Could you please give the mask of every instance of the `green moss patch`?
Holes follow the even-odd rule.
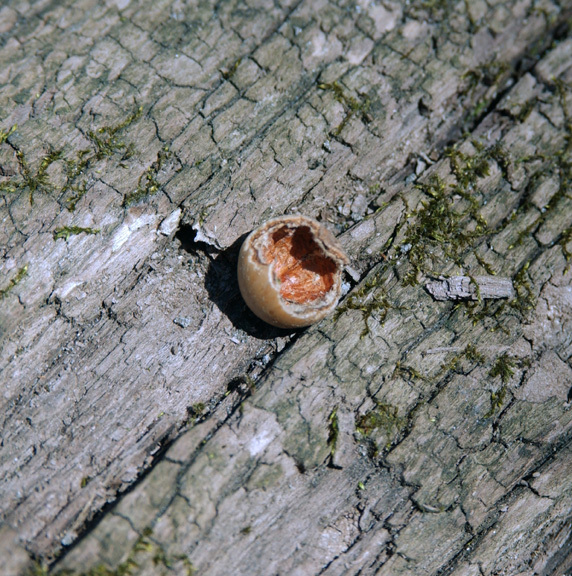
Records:
[[[166,161],[170,158],[171,154],[167,147],[158,153],[157,158],[139,179],[138,185],[136,190],[126,195],[123,201],[123,206],[128,207],[156,194],[160,188],[160,184],[157,179],[158,174],[163,167]]]
[[[70,236],[80,234],[89,234],[93,235],[99,233],[100,231],[99,229],[89,228],[74,226],[57,227],[53,233],[54,240],[63,239],[66,241],[68,240]]]
[[[369,113],[371,105],[371,101],[367,98],[360,100],[348,94],[337,81],[332,83],[322,83],[318,84],[318,88],[332,92],[336,100],[344,106],[345,114],[343,121],[332,131],[332,136],[338,137],[354,115],[359,115],[365,123],[371,122],[371,117]]]
[[[25,267],[20,268],[14,277],[11,279],[6,287],[0,290],[0,300],[6,297],[9,292],[22,281],[22,279],[27,275],[28,266],[23,266]]]

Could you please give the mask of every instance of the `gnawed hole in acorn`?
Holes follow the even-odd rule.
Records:
[[[280,285],[280,294],[284,299],[299,304],[306,304],[324,298],[334,285],[337,268],[336,263],[330,258],[325,255],[323,250],[314,239],[311,230],[307,227],[290,228],[285,226],[270,233],[262,252],[262,257],[266,265],[274,262],[274,274]]]

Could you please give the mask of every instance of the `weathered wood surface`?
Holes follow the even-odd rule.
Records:
[[[433,280],[426,283],[425,287],[430,294],[437,300],[445,301],[448,300],[478,300],[504,298],[514,298],[515,294],[513,285],[511,279],[492,276],[452,276],[447,278],[441,277],[441,280]]]
[[[103,563],[111,570],[213,574],[565,574],[572,563],[572,477],[570,388],[572,384],[571,181],[572,40],[567,39],[570,2],[265,3],[85,2],[9,2],[0,9],[0,101],[2,213],[1,310],[2,443],[0,449],[3,571],[24,574],[34,555],[57,571],[85,572]],[[351,254],[355,286],[338,315],[298,335],[264,328],[244,307],[235,284],[236,247],[241,236],[267,217],[297,211],[328,222]],[[419,283],[424,277],[492,273],[513,278],[517,296],[508,303],[436,303]],[[93,524],[89,519],[116,499]]]

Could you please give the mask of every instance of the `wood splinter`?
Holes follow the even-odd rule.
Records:
[[[514,297],[514,289],[512,279],[492,276],[477,276],[473,277],[465,276],[454,276],[446,278],[441,276],[439,280],[428,282],[425,286],[428,292],[437,300],[441,301],[471,299],[469,300],[488,299],[510,298]]]

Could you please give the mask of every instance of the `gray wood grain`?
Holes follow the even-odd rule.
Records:
[[[0,7],[0,213],[0,365],[1,395],[0,496],[3,572],[22,575],[35,557],[56,572],[87,573],[99,565],[140,574],[189,573],[192,565],[200,574],[564,574],[569,567],[571,413],[565,384],[571,380],[570,199],[565,187],[570,169],[571,50],[565,31],[571,7],[567,2],[436,2],[335,4],[330,2],[193,3],[139,0],[23,3],[13,0]],[[341,313],[299,334],[264,327],[248,312],[237,291],[234,268],[241,237],[266,218],[287,212],[319,217],[336,233],[353,260]],[[422,276],[457,276],[464,274],[512,279],[514,294],[503,301],[437,302],[418,284]],[[424,211],[450,210],[467,242],[441,241],[428,229],[416,245]],[[479,236],[470,198],[475,201],[488,230]],[[471,174],[478,176],[455,195],[453,187]],[[418,265],[417,283],[406,282]]]
[[[465,276],[453,276],[425,283],[426,290],[437,300],[443,301],[448,300],[459,300],[468,299],[472,300],[487,299],[510,298],[515,296],[512,280],[508,278],[501,278],[493,276],[477,276],[473,277]]]

